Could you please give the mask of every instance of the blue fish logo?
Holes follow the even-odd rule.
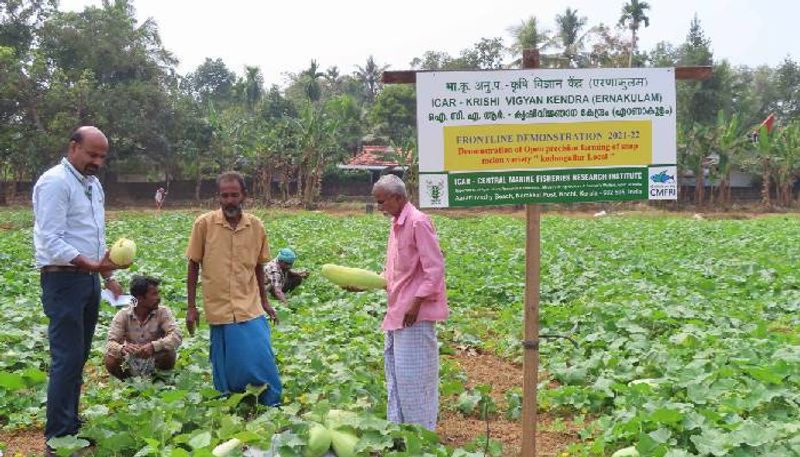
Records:
[[[652,174],[650,178],[652,182],[657,183],[667,183],[671,181],[674,181],[674,175],[670,176],[671,175],[668,175],[666,170],[664,170],[656,174]]]

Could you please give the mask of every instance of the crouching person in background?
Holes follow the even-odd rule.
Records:
[[[176,361],[176,351],[181,343],[181,337],[174,317],[169,308],[160,306],[159,280],[149,277],[137,276],[131,281],[130,292],[134,299],[131,305],[119,311],[115,316],[108,334],[108,339],[105,357],[105,365],[110,374],[123,380],[133,376],[150,376],[157,370],[172,370]]]
[[[273,297],[278,299],[285,304],[288,302],[286,295],[297,287],[308,277],[309,273],[304,270],[294,270],[292,267],[297,257],[294,251],[289,248],[282,248],[277,257],[265,265],[266,289]]]

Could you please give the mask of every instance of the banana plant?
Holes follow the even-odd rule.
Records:
[[[758,130],[757,138],[755,142],[756,156],[760,165],[762,174],[762,205],[766,207],[771,207],[770,184],[771,182],[772,170],[775,160],[777,129],[771,130],[765,125],[761,125]]]
[[[397,162],[400,168],[404,169],[404,179],[410,199],[413,204],[418,204],[418,194],[417,192],[419,183],[418,178],[419,165],[418,160],[419,158],[417,149],[416,138],[412,135],[403,140],[401,144],[397,144],[392,140],[391,145],[393,151],[390,155],[391,159]]]
[[[683,137],[683,143],[684,153],[681,161],[684,169],[692,170],[695,177],[695,190],[694,194],[695,204],[700,205],[705,204],[705,171],[710,163],[708,159],[714,140],[715,134],[714,130],[708,127],[696,124],[687,131]]]
[[[780,205],[786,207],[792,206],[792,191],[800,170],[800,124],[796,121],[791,124],[779,130],[774,142],[774,177],[777,197]]]
[[[720,111],[717,118],[716,129],[716,135],[718,140],[719,154],[718,168],[720,176],[719,193],[719,202],[727,207],[731,205],[731,172],[738,164],[746,144],[746,138],[741,127],[741,121],[739,115],[735,114],[729,118],[725,116],[724,112]]]

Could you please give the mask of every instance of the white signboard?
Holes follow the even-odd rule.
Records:
[[[544,202],[655,199],[675,199],[678,193],[675,176],[676,152],[676,114],[674,69],[635,69],[515,70],[417,73],[417,110],[421,205],[434,207],[491,205]]]

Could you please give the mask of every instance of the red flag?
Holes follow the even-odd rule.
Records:
[[[755,130],[747,134],[748,139],[755,143],[757,141],[762,127],[766,128],[768,134],[771,133],[774,126],[775,118],[775,114],[769,114]]]
[[[768,133],[772,133],[771,132],[773,128],[775,119],[775,115],[774,114],[770,114],[760,125],[758,131],[762,127],[766,127]]]

